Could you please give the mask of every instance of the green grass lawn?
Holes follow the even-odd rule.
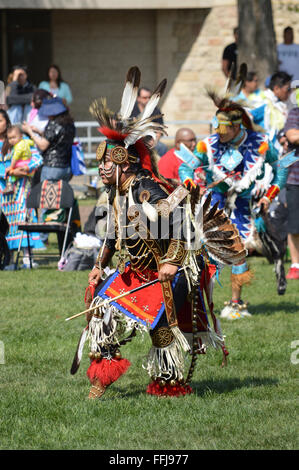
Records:
[[[230,354],[227,368],[221,368],[221,352],[210,349],[206,355],[198,358],[192,384],[194,394],[185,397],[159,399],[145,393],[149,378],[141,365],[150,347],[149,337],[137,337],[121,351],[133,363],[127,373],[107,390],[100,401],[88,401],[89,383],[85,373],[89,364],[87,344],[80,368],[75,376],[71,376],[69,371],[80,334],[85,323],[83,317],[66,323],[65,318],[84,309],[83,299],[88,272],[57,272],[55,262],[32,271],[0,272],[1,325],[0,338],[4,345],[4,364],[0,364],[0,449],[74,449],[139,450],[248,449],[298,449],[298,423],[296,419],[298,408],[298,365],[291,362],[292,342],[299,340],[298,321],[299,294],[297,281],[290,281],[285,296],[277,296],[273,269],[264,258],[251,258],[250,263],[255,272],[255,279],[245,292],[244,300],[249,300],[252,317],[235,321],[221,320],[222,328]],[[218,316],[224,301],[229,298],[229,269],[225,268],[221,278],[222,288],[217,284],[214,291],[215,309]]]

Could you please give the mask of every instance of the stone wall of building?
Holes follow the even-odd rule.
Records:
[[[76,120],[90,120],[88,106],[93,99],[105,95],[112,109],[117,109],[120,101],[120,95],[127,69],[135,64],[141,68],[143,85],[153,88],[162,78],[167,77],[168,84],[164,99],[161,104],[167,121],[180,120],[194,120],[209,119],[213,110],[211,103],[204,95],[204,85],[210,83],[213,76],[213,84],[222,86],[225,81],[221,69],[221,57],[223,46],[232,41],[232,29],[236,23],[236,14],[233,8],[225,15],[230,7],[179,10],[103,11],[68,11],[54,10],[52,16],[53,62],[60,65],[64,79],[70,83],[74,97],[72,112]],[[173,134],[176,128],[170,125],[169,133]],[[223,36],[219,37],[219,29]]]
[[[155,39],[156,17],[156,11],[53,11],[52,23],[53,27],[53,62],[60,65],[64,78],[71,86],[74,97],[72,112],[76,120],[91,120],[88,108],[91,101],[105,95],[112,110],[118,110],[120,103],[121,92],[128,68],[132,65],[139,65],[142,71],[144,84],[151,87],[156,83],[156,43]]]
[[[223,48],[233,41],[233,29],[237,24],[237,11],[235,6],[225,6],[212,8],[177,11],[158,11],[157,33],[158,42],[157,53],[158,69],[160,77],[164,75],[170,77],[168,92],[163,104],[163,110],[167,120],[209,120],[215,109],[214,105],[205,93],[205,86],[212,85],[221,89],[225,84],[225,78],[221,70],[221,64]],[[209,130],[209,125],[196,125],[192,122],[186,126],[193,128],[197,134],[206,134]],[[178,126],[171,125],[169,131],[173,135]]]
[[[196,125],[193,121],[210,120],[216,108],[205,93],[205,86],[210,85],[222,90],[226,81],[221,69],[221,60],[224,47],[233,41],[233,29],[238,23],[237,0],[213,2],[210,8],[153,10],[124,10],[120,11],[108,10],[53,10],[52,17],[53,43],[53,61],[60,65],[65,78],[71,85],[74,96],[72,111],[76,120],[91,120],[88,108],[92,100],[105,95],[112,110],[117,110],[120,103],[121,92],[127,70],[132,65],[138,65],[142,72],[142,84],[152,88],[163,78],[167,76],[168,84],[164,99],[161,104],[166,121],[192,121],[186,125],[193,128],[199,136],[209,133],[209,125]],[[278,44],[282,39],[282,32],[285,26],[292,25],[295,32],[295,41],[299,43],[299,10],[289,8],[292,3],[287,0],[272,0],[275,31]],[[184,124],[169,124],[168,134],[173,136],[176,130]]]
[[[219,4],[212,8],[188,10],[159,11],[157,31],[158,43],[157,69],[161,77],[165,75],[170,77],[168,93],[164,101],[162,108],[167,120],[210,120],[216,108],[205,93],[205,86],[213,86],[220,90],[225,86],[226,80],[221,70],[222,53],[225,46],[234,41],[233,34],[233,29],[238,23],[237,1],[233,0],[223,5]],[[292,26],[294,30],[295,42],[299,43],[299,6],[288,0],[272,0],[273,19],[277,43],[281,43],[283,39],[283,29],[287,26]],[[194,129],[198,135],[206,134],[210,128],[205,125],[196,125],[191,122],[188,126]],[[169,133],[173,135],[179,126],[169,125]],[[186,54],[186,44],[190,46]]]
[[[285,0],[272,0],[273,17],[276,36],[277,44],[283,42],[283,29],[288,26],[291,26],[294,30],[294,42],[299,43],[299,3],[295,1]]]

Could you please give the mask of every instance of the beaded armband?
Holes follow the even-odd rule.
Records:
[[[161,264],[164,263],[168,263],[172,265],[179,266],[181,266],[185,258],[187,253],[185,249],[185,242],[181,240],[176,240],[172,239],[170,242],[167,252],[164,258],[164,259],[161,260]]]
[[[271,203],[276,196],[277,196],[280,191],[280,188],[276,185],[272,185],[268,190],[265,196],[265,197],[269,199],[269,200]]]

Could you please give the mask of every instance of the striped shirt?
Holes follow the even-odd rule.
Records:
[[[299,130],[299,108],[297,107],[290,110],[284,129],[284,133],[285,133],[291,129],[295,129]],[[289,167],[288,175],[287,184],[294,184],[299,185],[299,162],[295,163]],[[296,151],[296,156],[299,156],[299,145],[291,144],[289,144],[289,148],[288,150],[290,151],[295,149]]]

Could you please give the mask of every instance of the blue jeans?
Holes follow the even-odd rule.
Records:
[[[71,168],[69,167],[64,168],[54,167],[43,166],[41,172],[40,181],[48,180],[54,181],[63,180],[68,182],[71,179],[72,175]],[[44,244],[48,239],[48,234],[46,233],[40,233],[40,237]],[[42,210],[42,215],[45,211],[46,210]]]
[[[9,116],[11,123],[12,124],[16,124],[24,122],[22,121],[27,121],[27,117],[30,112],[32,108],[29,104],[25,104],[27,105],[11,105],[7,112]]]
[[[43,166],[41,171],[41,175],[40,179],[41,181],[48,180],[54,181],[63,180],[68,182],[71,179],[72,175],[71,168],[69,167],[64,168],[54,167]]]

